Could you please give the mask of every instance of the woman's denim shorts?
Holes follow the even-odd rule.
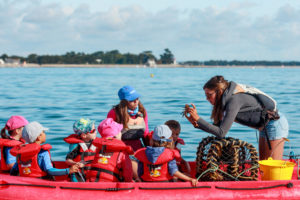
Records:
[[[267,131],[269,138],[269,140],[277,140],[283,138],[287,138],[288,136],[289,131],[289,127],[288,122],[286,118],[283,114],[279,112],[280,118],[281,119],[275,120],[271,120],[267,125],[265,129],[259,132],[260,137],[266,137],[265,132],[266,131]]]

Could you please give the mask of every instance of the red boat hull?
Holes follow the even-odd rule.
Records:
[[[137,199],[153,199],[157,200],[162,199],[300,199],[300,182],[297,178],[297,174],[294,170],[293,180],[277,181],[250,181],[206,182],[199,182],[198,187],[191,187],[190,182],[160,183],[112,183],[108,182],[88,183],[74,183],[63,180],[67,177],[60,177],[61,181],[50,181],[33,178],[18,177],[5,174],[0,174],[0,199],[28,199],[32,200],[51,199],[120,199],[124,200],[128,199],[132,200]],[[62,163],[58,161],[56,167],[63,167]],[[193,169],[194,163],[191,163]]]

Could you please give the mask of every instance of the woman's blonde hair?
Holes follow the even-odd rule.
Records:
[[[203,89],[207,89],[212,90],[216,92],[216,97],[211,116],[211,118],[214,122],[214,124],[219,124],[223,117],[224,108],[222,106],[222,96],[224,92],[228,87],[229,86],[229,82],[226,80],[225,80],[223,76],[214,76],[208,81],[206,83],[203,87]]]
[[[124,99],[122,100],[121,100],[119,104],[115,106],[114,107],[116,114],[116,122],[123,124],[123,128],[128,128],[128,126],[127,124],[129,120],[129,115],[127,109],[128,111],[127,105],[128,107],[128,101]],[[139,109],[139,112],[143,114],[143,118],[145,118],[146,114],[145,108],[144,108],[143,104],[139,101],[138,105]]]

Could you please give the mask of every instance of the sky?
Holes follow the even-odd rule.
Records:
[[[164,49],[168,48],[174,55],[177,61],[237,60],[259,60],[300,61],[300,0],[294,0],[150,0],[21,0],[0,0],[0,54],[27,56],[33,53],[40,55],[61,55],[71,51],[89,53],[104,51],[118,50],[122,53],[133,53],[138,54],[144,51],[152,51],[157,58],[164,53]]]

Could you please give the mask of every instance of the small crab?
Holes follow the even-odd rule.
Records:
[[[194,127],[198,127],[197,121],[194,119],[193,118],[189,112],[190,108],[192,108],[196,109],[196,108],[193,103],[192,105],[185,104],[185,106],[182,112],[181,113],[182,117],[186,117]]]
[[[191,107],[187,104],[185,104],[185,106],[182,112],[181,113],[182,117],[187,116],[189,107]]]

